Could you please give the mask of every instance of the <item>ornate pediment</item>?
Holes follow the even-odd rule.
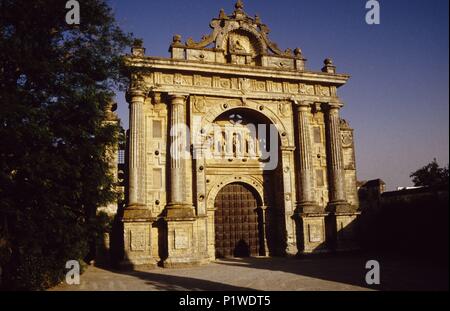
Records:
[[[270,29],[267,25],[263,24],[259,16],[250,17],[244,10],[244,6],[241,0],[235,4],[235,10],[231,15],[227,15],[224,10],[220,10],[219,16],[211,21],[210,26],[213,30],[209,35],[204,35],[200,41],[196,41],[189,37],[183,45],[181,35],[175,35],[170,49],[172,53],[173,58],[182,58],[185,56],[189,60],[196,60],[208,62],[212,62],[254,65],[303,70],[304,60],[300,48],[281,50],[276,43],[272,42],[269,38]],[[300,61],[296,63],[295,60]]]

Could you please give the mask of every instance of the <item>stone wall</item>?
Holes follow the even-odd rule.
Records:
[[[416,257],[433,255],[438,261],[448,259],[449,216],[448,199],[448,189],[434,189],[426,188],[388,192],[381,193],[379,188],[375,183],[374,187],[360,189],[362,212],[360,231],[361,243],[365,249],[372,250],[408,254]]]

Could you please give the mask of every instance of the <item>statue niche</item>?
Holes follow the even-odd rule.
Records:
[[[243,159],[250,162],[252,161],[259,162],[263,160],[263,153],[270,145],[270,124],[265,120],[245,110],[238,109],[232,111],[226,112],[220,116],[214,121],[213,126],[208,132],[206,139],[206,148],[209,155],[211,155],[211,159],[217,160],[230,159]]]
[[[262,53],[262,49],[256,37],[250,32],[246,31],[242,29],[237,30],[229,33],[225,49],[229,63],[243,65],[258,65],[258,58]]]

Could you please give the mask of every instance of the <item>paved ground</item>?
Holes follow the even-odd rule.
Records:
[[[299,259],[289,258],[256,258],[220,260],[207,266],[179,269],[158,269],[143,271],[125,271],[109,270],[97,267],[90,267],[81,277],[81,284],[77,286],[62,284],[52,289],[57,291],[88,290],[148,291],[189,290],[199,291],[206,290],[302,290],[318,291],[322,290],[345,291],[376,290],[448,290],[448,264],[426,262],[419,260],[401,259],[390,256],[381,258],[368,255],[351,255],[350,254]],[[365,282],[366,271],[365,267],[366,261],[376,259],[380,262],[381,270],[381,286],[368,286]]]

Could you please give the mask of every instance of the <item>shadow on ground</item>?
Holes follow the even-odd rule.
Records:
[[[387,253],[347,253],[298,258],[244,258],[222,259],[205,266],[180,269],[163,269],[130,271],[114,270],[103,267],[101,269],[95,268],[84,276],[85,285],[77,290],[145,290],[178,291],[183,290],[204,291],[289,290],[359,290],[420,291],[448,290],[448,263],[441,261],[433,261],[431,257],[417,258],[410,256]],[[381,285],[368,285],[365,281],[365,276],[368,271],[365,267],[368,260],[376,260],[380,263],[381,273]]]
[[[267,259],[263,258],[223,259],[215,263],[225,266],[245,266],[251,269],[259,269],[267,271],[278,271],[344,284],[352,285],[374,290],[397,291],[449,291],[449,265],[441,260],[434,260],[430,257],[422,258],[390,253],[357,253],[355,254],[333,254],[310,257],[305,257],[296,259],[274,258]],[[364,279],[369,269],[364,268],[368,260],[377,260],[380,264],[380,272],[381,280],[380,285],[368,285]]]
[[[164,274],[161,274],[143,271],[129,271],[127,272],[120,272],[140,279],[144,281],[146,285],[152,286],[152,290],[171,291],[187,291],[185,290],[194,291],[249,291],[254,289],[225,284],[198,278],[193,278],[182,276],[176,276]]]

